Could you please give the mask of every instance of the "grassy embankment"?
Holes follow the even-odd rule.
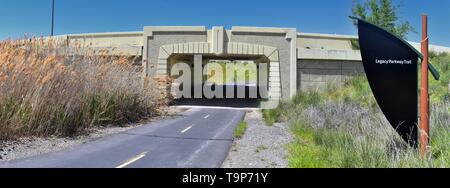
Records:
[[[78,50],[83,55],[66,55],[68,49],[51,41],[45,41],[41,39],[35,39],[28,41],[0,41],[0,140],[7,140],[27,136],[73,136],[83,133],[96,126],[111,125],[119,125],[136,122],[148,117],[158,114],[160,105],[164,105],[164,95],[150,82],[151,87],[142,87],[141,66],[132,66],[128,57],[117,57],[109,56],[107,51],[82,51],[81,48],[72,50]]]
[[[279,108],[272,110],[267,110],[263,112],[267,124],[283,121],[288,121],[297,140],[289,145],[289,167],[303,168],[320,167],[318,168],[341,167],[359,168],[364,167],[385,167],[389,168],[406,167],[450,167],[450,105],[449,82],[450,74],[449,70],[450,54],[432,55],[432,60],[443,76],[440,81],[434,81],[430,77],[431,105],[431,145],[432,155],[426,160],[421,159],[416,150],[406,145],[391,127],[380,111],[371,92],[365,76],[360,76],[350,80],[340,89],[331,89],[324,93],[311,92],[298,94],[292,101],[283,102]]]

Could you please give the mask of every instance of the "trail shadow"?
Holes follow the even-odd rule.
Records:
[[[240,108],[260,108],[261,96],[259,92],[259,87],[250,85],[234,83],[232,84],[222,85],[223,89],[223,96],[228,96],[226,91],[230,91],[234,92],[234,96],[238,96],[238,91],[244,91],[243,98],[215,98],[209,99],[204,97],[199,99],[188,98],[184,98],[178,99],[173,102],[173,106],[177,106],[200,107],[209,107]],[[250,91],[256,91],[256,98],[250,96]],[[194,95],[195,88],[191,88],[191,96],[195,96]],[[212,89],[215,90],[215,85],[211,85]]]
[[[180,106],[199,107],[215,107],[236,108],[260,108],[260,99],[178,99],[173,102],[173,106]]]

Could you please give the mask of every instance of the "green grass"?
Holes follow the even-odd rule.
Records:
[[[313,129],[308,123],[300,122],[292,123],[292,131],[297,139],[292,143],[288,145],[289,151],[288,163],[290,167],[297,168],[393,168],[416,167],[448,167],[449,164],[442,161],[442,157],[431,160],[423,160],[417,155],[417,151],[411,148],[407,148],[395,150],[381,139],[368,135],[360,137],[356,137],[348,132],[342,130],[322,129]]]
[[[305,93],[301,92],[292,99],[292,103],[295,105],[306,106],[314,106],[320,104],[320,103],[322,99],[323,95],[317,92],[311,92]]]
[[[266,125],[271,126],[275,123],[279,122],[282,111],[280,108],[276,108],[278,109],[264,110],[262,112]]]
[[[410,147],[402,141],[382,115],[373,96],[365,76],[358,76],[346,82],[342,88],[330,88],[326,93],[302,92],[289,101],[282,102],[277,109],[263,111],[263,116],[267,124],[283,121],[288,122],[296,140],[288,145],[289,155],[288,159],[290,167],[299,168],[409,168],[450,167],[450,99],[449,95],[450,63],[450,54],[432,54],[432,61],[441,74],[441,81],[435,81],[430,78],[431,107],[431,118],[430,123],[431,129],[430,142],[432,154],[426,159],[421,159],[416,149]]]
[[[292,101],[286,102],[281,102],[281,103],[278,108],[272,109],[266,109],[262,110],[262,114],[266,125],[271,126],[275,123],[286,121],[288,120],[290,116],[295,115],[295,109],[304,108],[310,106],[314,106],[320,104],[323,95],[316,92],[310,92],[306,93],[300,93],[293,98]]]
[[[332,161],[328,160],[327,156],[327,152],[322,147],[315,144],[314,141],[314,131],[306,126],[304,122],[296,122],[292,124],[292,131],[296,138],[294,142],[288,145],[290,155],[288,159],[289,166],[295,168],[318,168],[333,167]]]
[[[234,133],[234,137],[239,139],[242,138],[245,133],[247,129],[247,123],[245,122],[241,122],[235,130]]]
[[[373,95],[366,77],[364,76],[357,76],[352,79],[347,81],[342,88],[333,90],[335,91],[330,91],[326,97],[331,101],[335,101],[347,103],[354,103],[366,107],[373,108],[377,107],[376,101]]]

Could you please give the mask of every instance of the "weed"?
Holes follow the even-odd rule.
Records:
[[[247,129],[247,123],[245,122],[241,122],[235,130],[234,133],[235,138],[239,138],[238,139],[242,138],[245,133]]]

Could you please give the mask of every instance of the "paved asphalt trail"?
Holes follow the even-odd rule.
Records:
[[[85,144],[61,151],[21,160],[0,163],[0,167],[7,168],[219,168],[227,156],[233,140],[233,132],[236,127],[243,119],[245,114],[245,110],[231,109],[192,109],[183,113],[176,117],[156,122]]]

